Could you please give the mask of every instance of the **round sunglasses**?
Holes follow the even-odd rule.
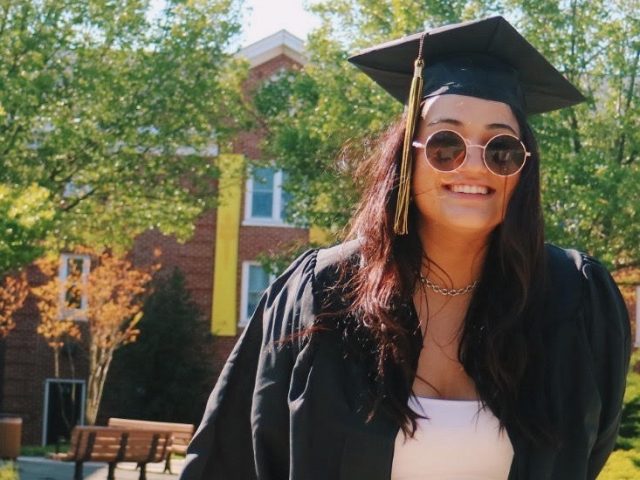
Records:
[[[531,155],[518,137],[508,134],[498,134],[487,141],[485,145],[478,145],[472,144],[458,133],[451,130],[439,130],[430,135],[424,144],[414,141],[412,145],[418,148],[424,149],[427,161],[433,168],[442,172],[452,172],[460,168],[468,157],[467,152],[469,147],[477,147],[483,149],[483,161],[487,169],[497,176],[511,176],[517,174],[523,167],[527,158]]]

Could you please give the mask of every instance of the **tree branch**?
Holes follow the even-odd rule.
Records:
[[[640,62],[640,47],[636,52],[635,58],[633,62],[633,67],[631,71],[631,77],[629,83],[629,87],[626,93],[625,106],[624,112],[621,112],[623,116],[629,111],[633,96],[638,67]],[[617,158],[618,163],[623,164],[630,164],[635,156],[632,152],[629,159],[624,160],[624,152],[626,140],[626,134],[623,130],[618,138],[617,143],[618,147]]]

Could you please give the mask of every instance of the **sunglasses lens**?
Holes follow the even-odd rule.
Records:
[[[514,137],[507,135],[500,135],[491,140],[486,146],[485,151],[485,160],[488,168],[494,173],[498,175],[511,175],[518,172],[525,162],[526,154],[525,150],[521,142]]]
[[[462,138],[456,133],[449,131],[439,131],[432,135],[428,140],[426,146],[426,156],[428,161],[433,168],[442,171],[451,171],[459,167],[464,162],[466,151],[466,147]]]

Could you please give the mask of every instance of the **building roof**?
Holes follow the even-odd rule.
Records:
[[[280,55],[284,54],[304,66],[307,61],[304,50],[304,44],[303,40],[283,29],[243,48],[237,54],[238,56],[246,58],[252,68],[262,64]]]

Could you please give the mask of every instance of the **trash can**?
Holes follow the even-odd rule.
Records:
[[[0,417],[0,459],[16,459],[20,455],[22,423],[22,418],[16,417]]]

